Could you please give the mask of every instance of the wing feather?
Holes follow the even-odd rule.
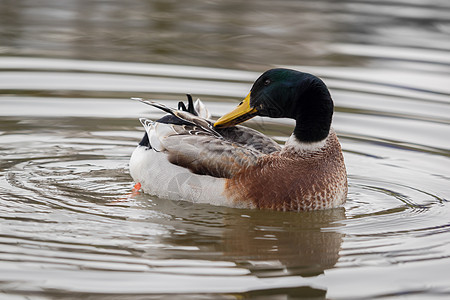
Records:
[[[222,136],[214,129],[213,123],[201,117],[197,116],[185,111],[172,109],[164,105],[157,102],[141,99],[143,98],[131,98],[137,100],[141,102],[155,107],[173,115],[187,123],[201,127],[204,130],[218,137]]]
[[[218,139],[211,135],[200,134],[202,135],[175,135],[166,137],[163,141],[164,147],[169,153],[169,161],[177,165],[187,168],[197,174],[207,175],[224,178],[231,178],[238,172],[257,163],[259,157],[263,154],[257,150],[240,145],[222,139]]]
[[[223,178],[230,178],[247,167],[257,164],[260,157],[281,149],[275,141],[255,130],[241,126],[219,129],[214,128],[211,121],[205,119],[201,116],[209,116],[208,112],[201,102],[196,102],[196,109],[201,113],[197,116],[185,111],[172,109],[156,102],[135,98],[146,104],[151,105],[169,113],[174,119],[173,124],[167,117],[155,122],[144,118],[140,120],[148,135],[151,147],[156,151],[163,151],[167,153],[169,161],[174,164],[188,169],[194,173]]]
[[[241,126],[232,127],[217,129],[218,133],[222,135],[224,139],[236,143],[252,148],[263,153],[268,154],[281,150],[281,146],[271,138],[263,134],[256,130],[247,127]]]

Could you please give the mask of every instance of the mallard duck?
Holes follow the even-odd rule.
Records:
[[[135,182],[139,183],[143,191],[158,197],[233,207],[269,209],[287,211],[315,210],[335,207],[345,203],[347,192],[347,176],[340,144],[331,125],[334,103],[324,82],[314,75],[293,70],[277,68],[266,71],[256,80],[246,98],[231,112],[212,122],[208,111],[199,99],[195,103],[189,98],[187,107],[181,102],[178,109],[172,109],[158,103],[138,98],[138,100],[167,112],[166,116],[156,121],[141,118],[140,120],[146,131],[144,137],[132,154],[130,162],[130,173]],[[295,119],[296,124],[292,134],[283,147],[270,138],[253,129],[237,125],[255,116]]]

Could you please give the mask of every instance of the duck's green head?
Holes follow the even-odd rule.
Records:
[[[256,116],[266,116],[274,118],[291,118],[296,120],[296,126],[293,134],[301,141],[306,142],[314,142],[322,140],[327,137],[330,129],[333,111],[333,102],[326,86],[318,77],[310,74],[288,69],[277,68],[269,70],[262,74],[254,83],[248,96],[240,103],[236,109],[220,118],[214,125],[219,128],[233,126],[243,122]]]

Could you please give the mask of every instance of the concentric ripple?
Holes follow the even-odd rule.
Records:
[[[336,68],[313,68],[310,72],[319,73],[330,85],[336,105],[334,125],[341,141],[349,176],[349,196],[344,207],[319,212],[293,213],[235,209],[160,199],[148,195],[132,193],[133,184],[128,171],[128,160],[143,132],[138,120],[142,116],[158,118],[161,113],[128,99],[106,98],[122,87],[116,85],[124,75],[112,74],[115,78],[88,98],[52,96],[51,83],[41,92],[48,95],[34,96],[34,86],[28,86],[30,96],[1,96],[0,153],[2,159],[0,167],[0,290],[9,295],[71,298],[89,295],[99,298],[124,297],[129,299],[162,295],[225,298],[278,295],[345,298],[404,294],[446,297],[450,262],[449,182],[448,101],[444,96],[448,91],[436,91],[425,83],[419,92],[409,89],[413,82],[384,86],[383,79],[386,73],[378,71],[357,76],[355,70]],[[257,73],[238,71],[240,82],[230,82],[221,77],[218,69],[191,69],[189,83],[208,105],[215,118],[236,104],[235,92],[245,95]],[[293,129],[291,120],[268,120],[259,118],[248,124],[283,143]],[[63,83],[76,95],[82,86],[66,80],[71,72],[58,69],[60,61],[54,61],[53,84]],[[172,77],[167,70],[162,77],[152,76],[161,92],[185,79]],[[173,107],[186,96],[171,91],[173,95],[160,95],[160,101]],[[37,59],[35,71],[46,68],[52,60]],[[141,96],[150,90],[143,89],[129,96]],[[209,72],[217,75],[214,80],[206,81]],[[39,72],[29,72],[30,78],[42,76]],[[208,94],[217,87],[223,87],[218,94]],[[145,75],[140,74],[136,82],[145,81]],[[7,80],[0,87],[9,89]],[[102,66],[91,62],[94,70]]]
[[[198,1],[111,1],[36,0],[32,1],[0,1],[0,299],[288,299],[450,299],[450,84],[450,2],[445,0],[406,0]],[[334,127],[341,141],[349,177],[349,195],[344,207],[326,211],[290,213],[225,208],[157,198],[133,192],[127,161],[143,133],[138,117],[157,118],[162,114],[151,108],[127,99],[146,96],[174,107],[188,92],[205,101],[215,118],[230,110],[248,93],[251,84],[264,69],[275,66],[285,66],[316,74],[325,80],[335,102]],[[283,143],[292,132],[292,120],[254,119],[247,124]]]

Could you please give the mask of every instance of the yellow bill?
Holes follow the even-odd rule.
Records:
[[[214,127],[222,128],[229,127],[239,124],[252,118],[257,115],[257,109],[250,106],[250,92],[245,99],[232,111],[226,114],[220,118],[214,123]]]

